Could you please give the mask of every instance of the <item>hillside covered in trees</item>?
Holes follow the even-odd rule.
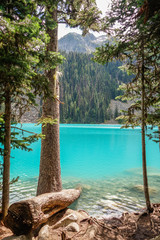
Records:
[[[70,53],[63,52],[62,55],[64,55],[66,59],[61,66],[60,71],[62,72],[62,76],[60,78],[60,99],[64,104],[60,104],[60,117],[61,123],[103,123],[107,120],[109,120],[118,116],[118,112],[117,109],[111,110],[109,106],[111,99],[115,99],[116,96],[119,95],[118,86],[123,82],[129,82],[129,77],[126,73],[121,71],[118,67],[122,64],[119,61],[113,62],[106,65],[101,65],[91,60],[93,56],[89,54],[74,52],[68,52]]]

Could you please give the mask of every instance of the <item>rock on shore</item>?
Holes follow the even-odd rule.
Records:
[[[119,218],[114,217],[109,219],[97,219],[90,216],[84,211],[82,210],[75,211],[68,208],[59,212],[55,214],[49,219],[47,223],[42,226],[41,228],[27,236],[11,236],[5,237],[0,239],[5,240],[98,240],[150,240],[160,240],[160,204],[153,204],[154,211],[149,214],[144,210],[140,213],[125,213]]]

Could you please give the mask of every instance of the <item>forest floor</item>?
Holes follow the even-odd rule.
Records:
[[[100,219],[92,218],[87,214],[84,219],[79,222],[80,230],[77,232],[70,231],[68,232],[63,231],[64,228],[52,229],[51,233],[51,237],[47,238],[43,238],[46,240],[48,239],[57,240],[62,240],[60,239],[69,240],[147,240],[151,239],[160,240],[160,237],[158,237],[160,234],[160,204],[153,204],[153,213],[148,214],[144,211],[137,213],[124,213],[121,218]],[[1,222],[0,227],[0,239],[6,240],[13,239],[19,239],[16,237],[14,238],[11,231],[3,226]],[[57,219],[59,219],[65,215],[68,210],[63,210],[56,215]],[[33,239],[39,239],[38,237]],[[50,225],[53,220],[51,220]],[[12,236],[11,238],[8,236]],[[55,222],[55,216],[54,219]]]

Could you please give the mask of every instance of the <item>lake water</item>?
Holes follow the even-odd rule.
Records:
[[[120,214],[125,211],[134,211],[145,206],[143,191],[141,188],[142,183],[142,177],[141,136],[141,132],[140,128],[132,129],[121,129],[119,125],[96,125],[60,124],[60,145],[62,180],[64,188],[73,188],[82,185],[83,191],[79,200],[74,204],[73,208],[84,209],[94,216],[106,217],[110,214]],[[12,150],[11,167],[11,177],[20,176],[20,180],[11,187],[11,202],[13,202],[30,197],[35,195],[39,170],[40,150],[40,141],[32,144],[33,152],[26,152],[19,150]],[[159,187],[160,179],[160,154],[158,145],[146,137],[147,156],[147,160],[150,189],[151,199],[154,202],[160,202],[160,191]],[[39,133],[40,131],[40,126],[35,126],[32,124],[23,124],[23,128]]]

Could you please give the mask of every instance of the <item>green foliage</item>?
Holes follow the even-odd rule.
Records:
[[[147,124],[160,125],[160,120],[156,121],[154,116],[157,112],[156,105],[159,101],[160,93],[159,95],[160,83],[159,79],[160,75],[159,64],[160,61],[159,46],[150,31],[150,27],[147,23],[144,27],[144,21],[136,20],[139,14],[138,9],[140,2],[136,0],[133,1],[117,0],[112,2],[112,8],[106,18],[107,22],[107,28],[112,27],[118,23],[120,24],[119,28],[115,29],[112,28],[112,33],[114,33],[117,43],[111,45],[106,45],[104,48],[105,52],[103,54],[103,49],[99,49],[95,54],[95,57],[98,62],[110,61],[113,59],[125,59],[125,68],[128,72],[133,74],[133,78],[130,83],[123,85],[124,94],[120,98],[124,100],[130,100],[133,102],[126,112],[123,113],[118,119],[125,122],[123,127],[134,127],[138,125],[141,125],[142,145],[143,178],[144,184],[144,190],[146,205],[148,212],[153,212],[150,201],[148,184],[147,173],[146,155],[145,136]],[[149,3],[145,0],[145,6]],[[147,8],[147,16],[149,12]],[[101,52],[102,54],[102,61],[101,58]],[[160,134],[159,136],[158,135],[160,141]]]
[[[102,66],[92,61],[91,58],[94,56],[85,54],[71,52],[67,54],[61,53],[67,58],[64,62],[61,67],[62,75],[60,78],[60,99],[65,103],[60,105],[60,121],[63,123],[103,123],[107,120],[111,119],[114,115],[108,108],[111,99],[115,99],[116,96],[121,93],[117,89],[121,82],[128,82],[130,78],[127,74],[119,69],[119,66],[121,66],[121,62],[110,63],[106,66]]]
[[[30,145],[31,144],[43,137],[45,137],[41,134],[36,134],[32,132],[27,131],[22,128],[17,127],[17,126],[14,122],[11,126],[11,148],[14,149],[19,149],[27,151],[32,151],[32,147],[31,149]],[[4,146],[3,148],[4,142],[4,119],[3,115],[1,115],[0,120],[0,141],[1,145],[0,148],[0,192],[2,189],[3,171],[3,164]],[[13,178],[10,182],[10,184],[12,184],[18,181],[19,177],[19,176],[15,178]]]
[[[45,33],[40,30],[39,20],[36,17],[27,16],[21,21],[12,21],[4,17],[0,17],[0,27],[2,31],[0,33],[0,38],[1,42],[0,47],[0,93],[0,102],[3,102],[4,98],[4,92],[5,86],[7,82],[10,84],[11,88],[12,101],[14,102],[16,108],[21,107],[22,103],[27,105],[35,103],[35,94],[45,94],[49,93],[46,76],[43,73],[45,68],[46,72],[47,70],[55,68],[57,64],[61,63],[63,58],[61,57],[59,53],[47,52],[46,56],[46,48],[45,46],[48,40]]]
[[[31,149],[30,145],[31,144],[40,139],[45,137],[41,134],[35,134],[34,132],[30,132],[23,129],[23,127],[19,127],[13,122],[11,125],[11,148],[14,149],[19,149],[27,151],[32,151],[32,147]],[[3,157],[4,153],[4,146],[3,148],[4,142],[4,119],[3,115],[1,115],[0,120],[0,144],[1,142],[0,151],[0,156]]]
[[[45,20],[45,25],[49,30],[53,29],[57,27],[57,23],[53,19],[53,13],[56,8],[57,10],[57,17],[58,23],[64,23],[73,28],[78,27],[82,29],[83,33],[84,34],[85,34],[91,29],[97,31],[101,30],[100,29],[101,21],[100,17],[101,13],[98,9],[96,5],[96,1],[94,0],[80,0],[68,1],[70,0],[64,1],[63,0],[57,1],[44,1],[40,0],[42,1],[38,1],[39,8],[41,9],[40,13],[38,15],[44,23]]]
[[[33,132],[29,132],[25,130],[22,128],[18,128],[17,126],[13,125],[11,127],[12,130],[11,135],[11,148],[16,149],[14,148],[24,150],[30,152],[28,151],[32,151],[32,147],[31,149],[30,145],[41,138],[45,137],[41,134],[36,134]],[[26,134],[31,134],[28,136],[26,136]]]
[[[6,91],[6,86],[9,86],[12,104],[12,118],[19,122],[24,112],[29,110],[30,105],[36,105],[35,99],[37,95],[43,95],[44,99],[47,96],[51,96],[47,78],[44,73],[54,68],[63,61],[63,57],[58,53],[50,51],[47,51],[46,47],[50,39],[46,33],[42,24],[41,19],[36,16],[37,3],[33,0],[20,0],[18,1],[14,0],[12,1],[1,1],[0,4],[0,43],[0,104],[4,103]]]
[[[100,14],[101,16],[101,11],[98,10],[95,0],[77,0],[75,1],[58,1],[58,21],[60,22],[64,22],[71,27],[78,27],[81,29],[82,29],[84,36],[90,30],[99,31],[100,29],[101,23]]]
[[[159,1],[143,0],[137,0],[138,8],[139,6],[138,18],[139,22],[140,22],[144,25],[148,24],[149,34],[153,39],[153,37],[159,41],[160,33],[159,28],[160,30],[160,5]]]
[[[159,45],[153,34],[150,34],[151,29],[150,26],[151,22],[147,22],[144,26],[144,22],[137,18],[138,9],[140,2],[136,1],[129,1],[117,0],[119,1],[113,2],[111,11],[107,14],[106,19],[107,23],[108,31],[110,31],[109,27],[113,26],[119,22],[120,24],[119,28],[112,29],[112,35],[113,33],[116,41],[112,43],[108,43],[104,46],[97,49],[94,55],[96,61],[103,64],[114,60],[119,59],[123,60],[124,65],[120,67],[122,70],[127,72],[131,77],[131,82],[129,83],[122,84],[119,89],[124,94],[117,98],[123,101],[131,100],[132,104],[128,109],[128,111],[123,111],[122,115],[118,117],[118,120],[124,121],[126,127],[130,126],[135,127],[133,126],[141,125],[142,121],[141,110],[142,112],[142,103],[141,99],[142,91],[142,84],[141,80],[142,76],[142,65],[144,65],[144,76],[145,97],[144,95],[145,103],[145,124],[155,125],[159,125],[159,107],[160,73],[159,68],[160,56],[159,51],[160,53]]]
[[[51,51],[47,51],[47,44],[49,43],[50,39],[45,30],[44,23],[41,18],[36,15],[38,15],[37,10],[38,6],[35,0],[13,0],[0,1],[0,79],[0,105],[4,103],[4,123],[1,118],[0,134],[1,132],[0,141],[1,145],[0,154],[4,157],[3,182],[4,183],[2,196],[3,200],[3,218],[6,215],[9,202],[9,178],[10,148],[17,148],[28,151],[31,151],[30,144],[39,139],[42,135],[33,134],[28,136],[24,136],[24,130],[19,129],[13,124],[12,129],[10,133],[10,118],[16,122],[19,122],[24,113],[29,110],[30,106],[36,106],[36,102],[35,99],[37,95],[41,95],[45,98],[46,96],[53,97],[49,88],[49,82],[44,73],[56,68],[57,65],[62,62],[62,58],[59,53],[55,53]]]
[[[53,119],[53,117],[52,116],[44,117],[42,115],[42,117],[38,119],[37,124],[37,125],[42,124],[43,128],[44,127],[48,124],[52,124],[50,125],[57,124],[58,123],[58,119]]]

